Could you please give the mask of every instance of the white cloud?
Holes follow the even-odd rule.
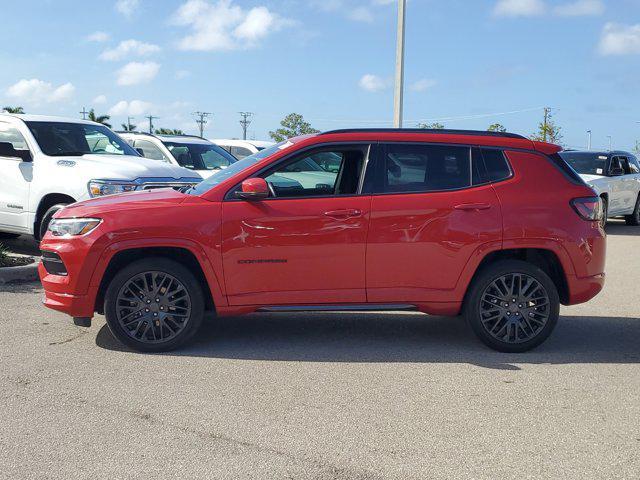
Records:
[[[160,47],[154,44],[147,43],[132,39],[131,39],[120,42],[115,48],[105,50],[99,57],[102,60],[111,61],[115,61],[134,56],[147,56],[161,51]]]
[[[187,70],[178,70],[175,74],[175,78],[179,80],[189,77],[191,74],[191,72]]]
[[[134,100],[130,101],[121,100],[109,109],[108,114],[112,116],[137,116],[150,113],[154,106],[152,103],[139,100]]]
[[[371,92],[377,92],[385,89],[390,86],[390,82],[376,75],[372,74],[364,74],[359,81],[359,86],[366,91]]]
[[[54,103],[69,100],[73,95],[75,91],[75,87],[70,83],[66,83],[56,87],[50,83],[37,79],[22,79],[7,89],[7,96],[17,101],[36,106],[45,103]]]
[[[347,15],[348,18],[355,21],[367,23],[371,23],[374,21],[374,17],[371,11],[366,7],[361,6],[353,9]]]
[[[607,23],[604,27],[598,48],[599,53],[603,55],[617,55],[640,54],[640,24],[632,25],[624,25],[612,23]]]
[[[104,95],[98,95],[92,100],[92,104],[97,104],[95,105],[101,104],[105,104],[107,101],[107,97]]]
[[[431,79],[421,79],[416,81],[410,85],[410,89],[415,92],[422,92],[427,90],[435,86],[437,83],[435,80]]]
[[[139,7],[139,0],[118,0],[115,5],[115,9],[124,16],[128,19],[130,19]]]
[[[258,41],[292,22],[270,11],[267,7],[259,6],[246,10],[234,4],[232,0],[219,0],[214,3],[208,0],[188,0],[178,8],[174,15],[173,24],[186,27],[192,31],[178,42],[179,49],[202,51],[229,50],[240,48],[248,48],[256,46]]]
[[[110,36],[108,33],[101,31],[96,31],[86,37],[87,42],[88,41],[100,43],[104,42],[108,40],[109,40]]]
[[[547,8],[543,0],[498,0],[493,11],[494,15],[499,16],[515,17],[524,16],[533,16],[545,14]]]
[[[119,70],[117,72],[117,84],[121,86],[126,86],[135,85],[143,83],[148,83],[156,77],[161,65],[155,62],[148,61],[146,62],[131,62],[127,64]]]
[[[605,6],[602,0],[578,0],[555,7],[553,11],[555,15],[564,16],[593,16],[602,15],[605,10]]]

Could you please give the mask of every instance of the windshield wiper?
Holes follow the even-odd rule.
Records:
[[[54,157],[61,156],[82,156],[89,153],[89,152],[74,151],[70,151],[68,152],[61,152],[49,154],[49,156],[56,156]]]

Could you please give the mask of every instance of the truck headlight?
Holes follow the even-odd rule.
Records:
[[[84,235],[94,230],[102,221],[101,219],[93,218],[53,218],[49,224],[48,230],[52,233],[52,235],[57,237],[72,236],[77,236]]]
[[[121,193],[130,192],[136,190],[137,185],[132,183],[98,180],[93,180],[89,182],[88,187],[89,193],[91,197],[96,197]]]

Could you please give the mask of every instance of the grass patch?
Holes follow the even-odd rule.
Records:
[[[9,252],[5,246],[0,243],[0,267],[8,267],[26,265],[34,262],[30,257],[18,257],[10,256]]]

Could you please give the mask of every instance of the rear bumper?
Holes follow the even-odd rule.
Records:
[[[602,291],[605,283],[605,273],[587,277],[577,277],[574,275],[568,275],[569,297],[568,305],[573,305],[587,302],[593,298]]]

